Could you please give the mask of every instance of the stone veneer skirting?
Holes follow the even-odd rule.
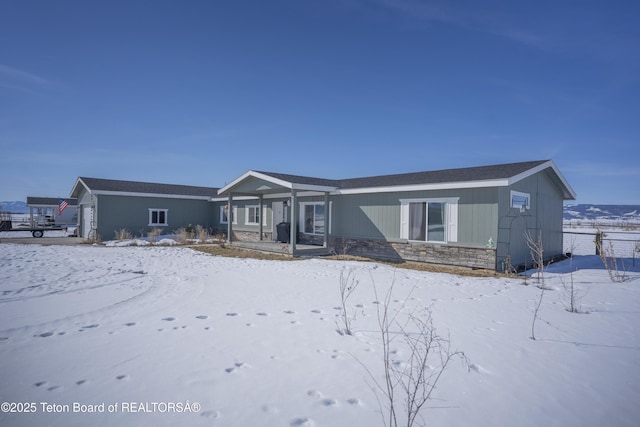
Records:
[[[413,261],[464,267],[468,268],[496,270],[496,250],[492,248],[477,247],[447,244],[435,244],[416,242],[408,242],[404,241],[392,242],[386,240],[331,237],[329,245],[337,254],[344,254],[368,257],[376,259]]]

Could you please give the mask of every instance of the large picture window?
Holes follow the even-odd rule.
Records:
[[[325,230],[325,207],[324,203],[305,203],[301,205],[302,232],[306,234],[324,234]]]
[[[168,209],[149,209],[149,221],[148,226],[168,226]]]
[[[457,241],[457,198],[455,199],[419,199],[401,200],[401,238],[416,241],[439,242]]]

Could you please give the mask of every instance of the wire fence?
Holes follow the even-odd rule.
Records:
[[[640,259],[640,232],[626,231],[607,231],[601,232],[601,247],[609,251],[613,251],[616,257],[623,258]],[[598,254],[597,249],[598,231],[572,231],[564,230],[564,252],[567,253],[571,252],[575,255],[593,255]]]

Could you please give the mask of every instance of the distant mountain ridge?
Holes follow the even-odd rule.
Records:
[[[20,201],[2,201],[0,204],[0,211],[4,212],[15,213],[29,213],[29,209],[26,204],[26,202]]]
[[[581,204],[575,205],[565,205],[563,211],[563,216],[564,220],[610,221],[615,221],[635,223],[640,223],[640,205],[603,205]]]

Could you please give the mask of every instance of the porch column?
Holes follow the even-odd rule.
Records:
[[[227,214],[227,242],[230,243],[232,242],[232,231],[233,213],[233,209],[232,202],[233,198],[231,192],[229,192],[228,197],[228,202],[227,207],[228,205]]]
[[[297,201],[297,191],[292,189],[291,196],[291,204],[290,233],[290,247],[291,255],[295,256],[296,249],[297,233],[298,212]]]
[[[325,191],[324,196],[325,221],[324,228],[324,235],[323,248],[328,248],[329,232],[330,216],[329,193]]]
[[[262,193],[259,197],[259,212],[258,216],[259,220],[259,240],[262,241],[263,239],[263,224],[264,220],[263,215],[263,197]]]

